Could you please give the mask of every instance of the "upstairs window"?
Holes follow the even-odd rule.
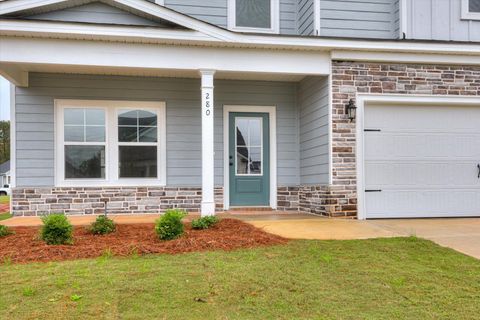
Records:
[[[279,0],[229,0],[229,17],[228,15],[229,28],[236,31],[247,32],[278,33],[279,29]]]
[[[480,0],[462,0],[462,19],[476,20],[480,20]]]

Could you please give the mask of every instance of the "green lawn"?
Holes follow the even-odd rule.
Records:
[[[10,196],[0,196],[0,204],[5,204],[10,202]]]
[[[0,221],[8,219],[12,217],[12,215],[8,212],[4,213],[0,213]]]
[[[358,241],[294,241],[284,246],[229,252],[219,252],[122,258],[103,257],[98,259],[46,264],[12,265],[7,262],[0,266],[1,285],[0,296],[0,319],[476,319],[480,313],[480,261],[440,247],[431,242],[413,238],[396,238]]]

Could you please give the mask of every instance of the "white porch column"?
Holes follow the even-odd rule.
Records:
[[[203,216],[215,215],[214,186],[214,84],[213,86],[215,70],[200,70],[201,78],[202,110],[202,191],[201,214]]]

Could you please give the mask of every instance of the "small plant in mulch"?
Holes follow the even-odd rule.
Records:
[[[156,221],[155,226],[155,231],[157,235],[160,240],[172,240],[180,237],[184,232],[184,226],[182,220],[187,214],[185,211],[177,209],[169,209]]]
[[[213,226],[219,222],[219,220],[217,217],[213,216],[206,216],[198,219],[193,220],[191,223],[192,229],[201,230],[207,229]]]
[[[115,231],[116,230],[116,226],[113,220],[104,215],[101,215],[97,217],[96,221],[91,224],[88,228],[88,231],[93,234],[98,235],[103,235],[111,233]]]
[[[14,234],[14,232],[8,227],[4,225],[0,225],[0,238],[2,237],[6,237],[6,236]]]
[[[43,225],[40,232],[40,238],[48,244],[51,245],[73,244],[73,227],[65,215],[61,214],[50,214],[52,215],[43,216],[42,219]]]

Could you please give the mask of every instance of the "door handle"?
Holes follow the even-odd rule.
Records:
[[[477,178],[480,179],[480,164],[477,164],[478,171],[478,175]]]

